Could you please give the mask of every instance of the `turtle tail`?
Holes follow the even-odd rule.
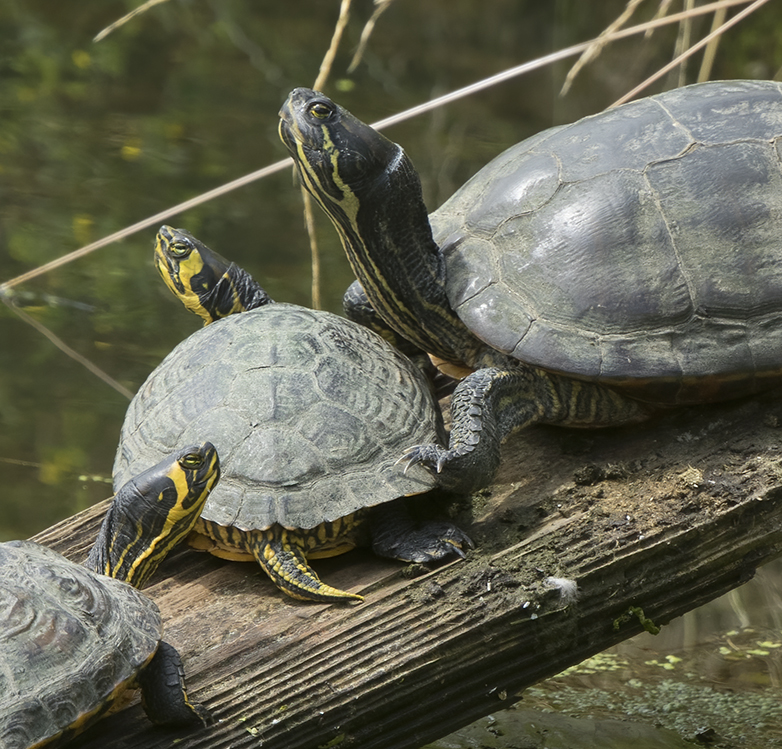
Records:
[[[315,572],[309,565],[303,550],[285,530],[278,534],[269,534],[257,539],[250,547],[253,555],[275,585],[288,595],[296,599],[327,603],[333,603],[364,600],[362,596],[335,588],[323,583]]]

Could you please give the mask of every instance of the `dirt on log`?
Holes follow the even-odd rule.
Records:
[[[491,489],[449,505],[432,500],[433,510],[450,512],[477,544],[466,560],[428,570],[379,559],[364,550],[316,563],[316,570],[331,584],[366,596],[362,605],[320,605],[293,601],[278,592],[255,564],[226,562],[184,547],[167,560],[146,592],[157,602],[165,618],[166,638],[183,654],[191,696],[209,707],[219,722],[207,729],[173,733],[151,727],[138,703],[103,719],[78,740],[82,749],[169,749],[175,739],[178,749],[313,749],[324,747],[375,749],[415,749],[491,712],[514,703],[526,687],[647,628],[651,630],[749,580],[757,567],[782,553],[782,403],[778,394],[723,406],[668,412],[633,428],[591,431],[537,427],[513,438],[504,446],[502,472]],[[80,562],[95,536],[105,504],[86,511],[34,537]]]

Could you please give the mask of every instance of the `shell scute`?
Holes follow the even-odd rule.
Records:
[[[509,149],[477,174],[431,217],[436,240],[443,245],[449,302],[468,327],[487,344],[535,366],[644,393],[655,400],[663,389],[678,400],[697,397],[697,380],[721,397],[718,383],[725,382],[725,395],[753,391],[757,381],[778,377],[782,364],[778,329],[782,328],[782,87],[779,83],[746,81],[700,84],[655,96],[554,129]],[[557,185],[546,201],[539,202],[539,185]],[[528,163],[540,165],[532,177],[526,173]],[[504,194],[500,196],[483,186],[492,184]]]
[[[409,445],[435,441],[440,436],[440,416],[425,380],[416,367],[373,332],[331,314],[284,304],[274,304],[220,320],[196,332],[173,350],[147,380],[128,409],[115,462],[115,484],[178,444],[209,438],[221,455],[221,480],[208,499],[202,518],[246,530],[264,529],[276,522],[288,528],[311,528],[367,506],[433,488],[435,481],[424,469],[405,471],[396,461]],[[363,491],[349,489],[346,475],[359,476]],[[210,357],[201,357],[203,348],[210,349]]]
[[[0,744],[4,747],[26,747],[56,735],[100,709],[137,674],[157,649],[162,631],[162,622],[156,605],[132,587],[113,579],[97,575],[67,560],[52,550],[27,541],[0,543],[0,675]]]

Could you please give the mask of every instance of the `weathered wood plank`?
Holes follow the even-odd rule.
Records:
[[[365,749],[412,749],[516,700],[521,689],[642,630],[636,607],[658,626],[748,580],[758,565],[782,554],[782,434],[776,428],[782,408],[772,399],[669,414],[646,426],[601,432],[578,432],[541,428],[529,431],[508,444],[498,485],[459,507],[457,518],[479,544],[468,559],[408,580],[401,565],[359,551],[316,566],[329,583],[366,594],[364,605],[342,607],[299,603],[282,597],[254,565],[224,562],[184,548],[167,561],[148,590],[165,615],[168,638],[183,653],[192,694],[211,708],[221,723],[203,731],[175,735],[182,749],[361,747]],[[102,721],[82,738],[84,749],[156,749],[171,746],[173,735],[151,728],[137,704]],[[101,508],[94,508],[36,537],[75,559],[82,559],[99,522]],[[578,599],[565,600],[551,576],[577,581]]]

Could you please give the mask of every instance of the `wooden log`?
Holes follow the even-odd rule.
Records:
[[[79,740],[83,749],[168,749],[176,737],[178,749],[361,747],[365,749],[412,749],[518,700],[522,689],[648,627],[659,626],[751,578],[756,567],[782,553],[782,440],[780,403],[768,397],[719,407],[671,412],[647,424],[619,430],[581,431],[535,428],[515,438],[505,447],[502,471],[494,487],[456,505],[454,516],[478,544],[466,561],[423,572],[360,551],[317,563],[318,572],[331,584],[365,594],[364,605],[328,606],[292,601],[276,591],[256,565],[225,562],[187,548],[174,552],[147,591],[164,613],[167,639],[179,649],[185,662],[192,697],[205,703],[220,721],[208,729],[172,734],[150,726],[137,703],[102,720]],[[81,561],[93,539],[104,507],[96,506],[38,535],[35,539]],[[564,579],[578,584],[575,598]]]

